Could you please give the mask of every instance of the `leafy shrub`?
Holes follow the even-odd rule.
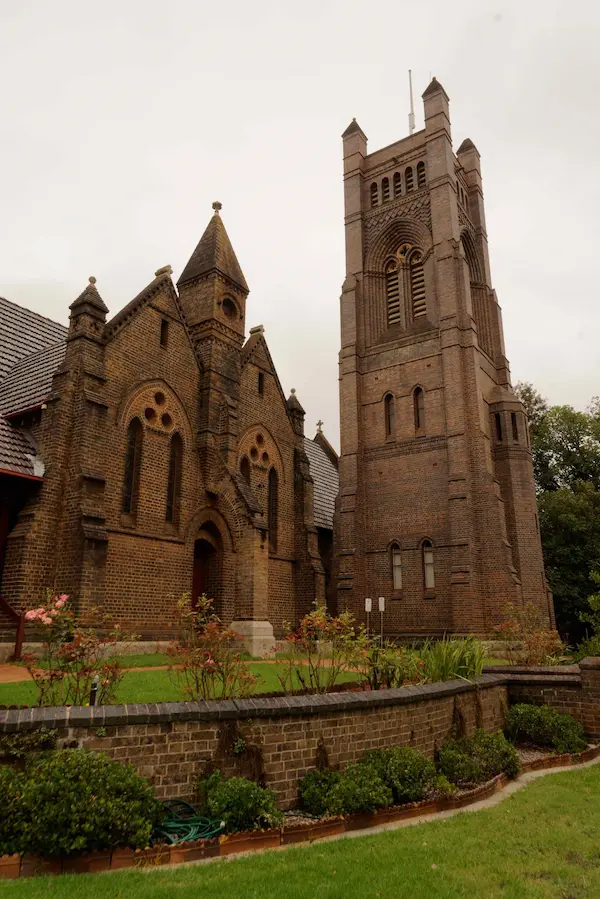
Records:
[[[422,678],[422,665],[415,650],[386,641],[382,643],[379,637],[364,639],[365,645],[359,653],[357,659],[357,666],[371,690],[375,690],[400,687],[404,682],[420,682]]]
[[[64,856],[79,852],[104,849],[118,846],[147,847],[152,829],[162,816],[162,806],[154,797],[151,786],[137,774],[133,766],[120,764],[99,753],[76,749],[51,752],[46,755],[34,757],[27,766],[19,784],[20,796],[15,801],[21,816],[19,851],[49,856]]]
[[[310,814],[317,816],[323,816],[327,809],[327,798],[331,789],[341,778],[341,772],[326,769],[310,771],[300,780],[299,787],[300,801],[301,807]]]
[[[505,728],[505,733],[512,742],[530,742],[542,747],[551,747],[559,753],[576,753],[585,749],[587,745],[583,727],[573,718],[566,714],[562,714],[547,706],[536,706],[524,704],[518,704],[511,707],[508,713]]]
[[[25,779],[24,774],[10,767],[1,766],[0,771],[0,807],[2,811],[0,815],[0,856],[21,851],[21,842],[24,826],[24,819],[21,795]]]
[[[519,759],[515,750],[502,733],[490,734],[478,729],[473,735],[448,742],[438,752],[438,771],[452,783],[463,786],[485,782],[503,771],[511,777],[518,773],[520,765]]]
[[[203,810],[206,815],[224,821],[228,833],[248,830],[263,829],[281,825],[283,819],[282,814],[277,810],[275,793],[251,780],[240,777],[225,779],[220,772],[215,772],[200,781],[199,789]]]
[[[504,655],[510,664],[522,664],[526,666],[545,666],[557,664],[566,650],[556,630],[546,627],[540,611],[533,603],[529,603],[521,608],[509,603],[504,612],[505,620],[493,628],[496,638],[505,644]]]
[[[581,641],[574,654],[574,658],[578,662],[585,658],[600,656],[600,634],[595,634]]]
[[[391,788],[387,786],[373,768],[366,765],[350,765],[343,771],[341,776],[328,792],[326,799],[326,811],[332,815],[347,814],[359,812],[373,811],[378,808],[389,807],[393,801],[393,794]]]
[[[57,735],[57,731],[48,729],[43,726],[34,730],[4,735],[0,740],[0,755],[17,759],[21,759],[31,753],[51,750],[56,748]]]
[[[346,611],[336,617],[332,617],[323,606],[315,602],[313,610],[302,618],[297,628],[292,629],[289,623],[279,656],[280,660],[278,677],[283,691],[288,693],[300,686],[310,693],[325,693],[331,691],[344,673],[355,669],[369,642],[363,629],[356,627],[354,616]]]
[[[434,782],[434,791],[440,796],[446,798],[456,794],[459,791],[456,785],[448,780],[448,778],[443,775],[437,775],[437,776]]]
[[[392,791],[393,801],[397,804],[421,801],[430,792],[436,775],[435,766],[419,752],[408,747],[394,747],[369,751],[365,753],[359,763],[360,767],[367,767],[372,769]]]

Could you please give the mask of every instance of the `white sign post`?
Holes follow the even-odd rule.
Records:
[[[378,599],[379,608],[380,616],[380,626],[381,644],[383,647],[384,625],[385,600],[385,599],[382,595]]]
[[[370,623],[370,614],[372,610],[372,598],[365,598],[366,625],[367,632],[367,636],[369,635]]]

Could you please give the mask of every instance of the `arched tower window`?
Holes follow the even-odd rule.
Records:
[[[435,586],[434,552],[433,550],[433,546],[430,540],[425,540],[422,544],[422,557],[424,584],[425,590],[432,590]]]
[[[391,561],[392,575],[393,589],[397,591],[402,589],[402,557],[401,550],[398,544],[394,543],[391,547]]]
[[[401,321],[401,316],[398,268],[396,262],[390,260],[386,266],[385,273],[388,325],[399,324]]]
[[[511,412],[511,416],[512,436],[514,442],[519,442],[519,432],[517,419],[517,415],[515,412]]]
[[[371,203],[372,208],[379,206],[378,186],[376,182],[373,182],[370,187]]]
[[[426,303],[424,269],[421,252],[416,250],[411,254],[410,261],[410,280],[413,320],[427,315]]]
[[[122,513],[135,515],[137,511],[139,492],[143,436],[143,428],[139,418],[134,418],[128,426],[127,437],[124,479],[122,501]]]
[[[170,449],[167,490],[166,513],[165,517],[166,521],[177,525],[179,519],[183,456],[183,442],[179,433],[175,432],[171,438],[170,443]]]
[[[396,172],[393,177],[393,182],[394,198],[397,198],[401,196],[401,174],[398,172]]]
[[[272,467],[269,472],[268,481],[268,516],[269,538],[269,550],[275,553],[277,549],[278,525],[278,477],[276,469]]]
[[[413,393],[414,421],[416,432],[421,432],[425,430],[425,413],[424,392],[421,387],[416,387]]]
[[[390,199],[390,185],[389,180],[386,176],[382,181],[382,202],[387,203]]]
[[[386,394],[384,401],[385,423],[385,431],[386,437],[394,436],[395,432],[395,402],[392,394]]]
[[[425,163],[422,161],[417,164],[417,186],[419,189],[426,186],[426,180]]]
[[[414,187],[413,172],[412,167],[407,167],[405,171],[405,188],[406,192],[412,191]]]
[[[240,472],[245,481],[250,485],[250,463],[248,457],[244,456],[241,460],[240,465]]]

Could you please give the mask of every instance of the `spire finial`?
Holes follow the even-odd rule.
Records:
[[[96,284],[97,279],[96,278],[95,276],[90,276],[89,279],[89,283],[93,285]]]
[[[291,394],[294,395],[296,394],[296,392],[295,388],[291,388]]]
[[[218,201],[213,201],[212,206],[213,209],[217,215],[222,208],[222,203]]]
[[[322,420],[320,420],[316,422],[318,433],[322,433],[322,427],[324,423]]]

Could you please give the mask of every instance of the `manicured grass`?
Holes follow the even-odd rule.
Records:
[[[134,899],[206,899],[264,899],[265,895],[290,899],[336,899],[343,895],[353,899],[410,897],[414,899],[497,899],[591,899],[600,895],[600,764],[588,768],[541,778],[495,807],[477,813],[462,813],[446,821],[438,821],[371,836],[295,848],[206,865],[189,865],[178,869],[156,868],[147,872],[131,872],[0,882],[0,895],[17,899],[115,899],[122,897]]]
[[[117,702],[122,703],[176,701],[181,701],[185,699],[170,676],[167,670],[126,672],[117,693]],[[0,705],[33,705],[36,701],[36,686],[30,682],[23,682],[0,684]],[[261,678],[257,691],[261,693],[279,691],[281,686],[276,674],[280,668],[276,664],[263,662],[249,663],[249,668]],[[340,677],[340,682],[356,680],[356,674],[345,674]]]

